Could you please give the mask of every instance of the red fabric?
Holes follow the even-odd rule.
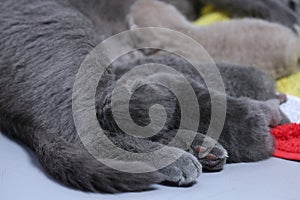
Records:
[[[300,159],[300,124],[284,124],[286,125],[279,126],[272,129],[271,128],[271,132],[274,136],[276,145],[275,146],[275,151],[273,155],[276,157],[292,160],[296,160],[299,161]]]

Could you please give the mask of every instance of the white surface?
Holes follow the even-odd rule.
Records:
[[[292,122],[295,122],[300,123],[300,98],[292,96],[288,96],[288,101],[280,106],[283,111]]]
[[[208,200],[277,200],[299,200],[300,196],[298,189],[300,185],[300,163],[281,159],[273,158],[261,162],[253,163],[246,163],[226,165],[224,170],[220,173],[202,174],[194,186],[187,188],[183,188],[167,187],[156,185],[156,190],[139,193],[129,193],[114,195],[107,195],[86,193],[67,188],[54,181],[44,173],[35,157],[30,151],[5,137],[4,135],[0,134],[0,200],[62,200],[97,200],[101,199],[110,200],[128,199],[133,200],[166,200],[170,199],[174,200],[178,199],[185,200],[199,200],[203,199]],[[292,101],[296,100],[292,98],[284,107],[285,112],[290,109],[296,112],[295,104],[289,105]],[[299,119],[299,112],[295,119]],[[291,115],[295,118],[295,113]],[[298,106],[300,112],[300,103]]]

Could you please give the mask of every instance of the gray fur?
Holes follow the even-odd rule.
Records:
[[[199,0],[163,0],[159,0],[168,3],[176,7],[188,20],[193,21],[197,19],[199,17],[202,4]]]
[[[214,5],[218,9],[227,11],[229,13],[234,17],[252,17],[267,20],[267,21],[279,23],[290,28],[294,29],[294,24],[300,24],[299,0],[233,0],[199,0],[200,2],[205,3],[210,3]]]
[[[164,128],[155,138],[141,139],[125,135],[118,128],[111,117],[109,98],[117,77],[123,74],[118,69],[128,70],[137,63],[157,62],[169,65],[184,73],[193,86],[198,97],[203,118],[200,123],[198,136],[186,153],[172,164],[156,172],[140,174],[130,174],[112,169],[98,161],[84,148],[76,132],[72,112],[72,90],[76,74],[82,61],[91,50],[100,42],[111,35],[126,29],[125,16],[132,1],[128,0],[116,0],[102,1],[90,0],[86,1],[68,0],[3,0],[0,5],[0,67],[1,71],[0,80],[0,130],[14,139],[20,140],[34,151],[41,164],[52,177],[68,186],[87,191],[113,193],[127,191],[139,191],[148,189],[151,184],[165,182],[177,185],[191,185],[201,173],[201,167],[199,160],[207,170],[221,170],[226,161],[227,149],[230,162],[255,161],[267,158],[272,155],[273,147],[272,138],[269,132],[269,125],[278,124],[279,105],[270,108],[268,99],[274,99],[275,95],[272,84],[265,84],[261,72],[253,69],[247,75],[253,78],[252,84],[259,87],[266,85],[258,90],[254,87],[246,93],[243,88],[234,86],[240,81],[238,76],[225,82],[229,93],[228,100],[228,110],[226,122],[219,144],[212,146],[213,150],[210,155],[203,155],[196,150],[203,140],[207,128],[210,116],[210,97],[201,77],[196,75],[186,62],[172,56],[159,58],[152,57],[148,58],[141,57],[137,60],[117,62],[112,66],[113,75],[109,71],[100,82],[96,98],[98,119],[105,132],[115,144],[128,151],[141,152],[151,151],[162,147],[176,131],[180,115],[177,102],[170,99],[171,93],[164,88],[149,85],[135,94],[135,100],[131,106],[133,119],[141,118],[140,123],[147,124],[147,108],[159,99],[161,104],[167,107],[169,121]],[[146,168],[156,168],[150,164],[142,163],[138,160],[128,163],[123,155],[115,155],[118,161],[111,161],[116,165],[123,165],[129,167],[142,166]],[[224,70],[224,77],[233,72],[230,66],[238,70],[239,66],[221,64],[219,68],[229,68],[228,72]],[[171,156],[183,150],[172,147],[168,147]],[[114,15],[116,7],[120,9],[118,15]],[[152,94],[142,91],[153,90]],[[277,100],[271,100],[272,105]]]
[[[107,19],[107,13],[113,13],[108,9],[115,9],[105,4],[116,3],[120,1],[109,1],[101,6],[98,14],[103,16],[102,21],[104,27],[100,30],[96,28],[92,21],[76,9],[76,1],[72,1],[72,4],[67,1],[33,1],[29,0],[15,1],[6,0],[1,3],[0,25],[1,35],[0,43],[1,47],[0,63],[2,75],[0,79],[1,90],[0,95],[0,122],[1,131],[13,137],[21,140],[35,151],[43,167],[47,170],[49,174],[65,184],[80,189],[90,191],[116,192],[125,191],[137,191],[145,189],[151,184],[165,180],[160,173],[144,174],[129,174],[110,169],[91,156],[81,144],[74,126],[71,103],[72,89],[76,72],[85,56],[104,38],[123,29],[118,25],[126,22],[119,21],[123,17],[113,16],[117,19]]]
[[[239,66],[224,64],[218,64],[228,94],[227,99],[227,112],[225,125],[219,141],[228,152],[229,157],[227,161],[232,162],[246,162],[264,159],[270,156],[273,150],[273,139],[269,132],[269,126],[279,124],[282,117],[278,108],[279,100],[268,100],[276,98],[273,81],[269,77],[253,67],[244,68],[244,66]],[[173,98],[171,93],[164,89],[156,86],[149,86],[140,90],[133,96],[132,117],[136,116],[140,119],[135,121],[142,125],[146,125],[149,121],[146,112],[150,105],[156,103],[164,105],[170,114],[166,124],[161,133],[159,133],[150,140],[155,141],[165,141],[165,137],[172,137],[164,132],[177,129],[180,113],[176,103],[172,105],[170,100]],[[124,73],[133,67],[147,62],[162,63],[173,67],[186,75],[197,94],[200,107],[201,118],[198,131],[205,134],[209,125],[210,113],[210,97],[202,78],[193,70],[189,64],[170,56],[166,57],[150,57],[143,60],[139,59],[127,65],[124,62],[122,66],[115,66],[116,80]],[[106,109],[99,108],[98,112],[103,116],[107,116],[112,123],[106,128],[113,129],[117,127],[112,118],[110,105],[102,107]],[[101,97],[99,103],[104,101]],[[107,94],[104,98],[110,98]],[[111,90],[109,86],[106,90]],[[151,94],[145,97],[147,93]]]
[[[299,69],[300,51],[300,39],[298,34],[296,34],[289,29],[279,24],[271,23],[266,21],[255,19],[235,19],[230,21],[216,23],[208,26],[198,26],[194,25],[183,16],[171,5],[152,0],[141,0],[133,5],[129,19],[132,28],[151,27],[163,27],[178,31],[191,37],[203,46],[203,47],[216,62],[228,62],[243,65],[249,65],[256,66],[270,75],[274,78],[280,78],[289,75]],[[173,46],[176,49],[185,44],[177,44],[171,36],[168,44]],[[143,35],[141,41],[148,39],[147,35]]]
[[[284,4],[288,6],[291,11],[292,9],[292,13],[293,11],[299,18],[300,14],[300,1],[298,0],[283,0]]]

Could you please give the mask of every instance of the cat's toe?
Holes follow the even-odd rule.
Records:
[[[162,183],[166,185],[177,186],[188,186],[193,184],[202,171],[202,167],[198,160],[192,155],[188,153],[185,153],[177,160],[173,163],[166,167],[160,170],[160,172],[166,176],[166,180]]]

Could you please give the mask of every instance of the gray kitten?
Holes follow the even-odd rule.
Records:
[[[289,75],[298,70],[299,66],[300,44],[299,36],[288,28],[279,24],[267,22],[267,21],[255,19],[235,19],[225,22],[221,22],[205,26],[196,26],[190,22],[172,6],[159,1],[145,0],[140,0],[132,6],[130,14],[128,18],[132,28],[153,27],[159,27],[168,28],[186,34],[202,45],[212,58],[216,61],[227,62],[245,65],[252,65],[257,67],[277,79]],[[171,37],[169,37],[168,46],[174,46],[175,50],[184,45],[180,43],[176,45],[176,41]],[[148,34],[142,34],[142,38],[138,41],[148,40]]]
[[[234,17],[253,17],[267,20],[272,22],[276,22],[288,27],[293,28],[295,24],[300,24],[299,5],[299,0],[233,0],[235,1],[229,0],[199,0],[200,2],[205,3],[209,3],[213,4],[216,8],[227,11]]]
[[[294,25],[300,23],[300,4],[299,0],[190,0],[186,1],[176,0],[159,0],[173,5],[184,15],[191,21],[192,21],[198,18],[201,10],[205,4],[209,3],[213,5],[218,9],[227,11],[233,17],[239,18],[242,17],[252,17],[266,20],[271,22],[275,22],[294,29]]]
[[[170,55],[169,57],[143,57],[129,61],[125,59],[112,64],[111,68],[100,81],[96,97],[97,117],[106,134],[118,146],[128,151],[138,152],[147,152],[165,147],[170,153],[169,158],[181,152],[181,157],[166,167],[153,172],[132,174],[111,168],[94,158],[83,145],[76,131],[72,110],[72,91],[76,73],[87,54],[104,39],[127,28],[125,17],[133,1],[129,0],[122,1],[116,0],[104,1],[90,0],[86,1],[72,0],[3,0],[0,5],[0,72],[0,130],[12,138],[19,140],[32,149],[48,174],[68,186],[87,191],[113,193],[127,191],[139,191],[147,189],[153,183],[164,183],[180,186],[192,184],[200,174],[202,170],[213,171],[221,170],[226,161],[228,151],[228,162],[255,161],[267,158],[273,154],[273,139],[269,132],[269,126],[278,124],[280,120],[279,102],[274,91],[272,81],[259,71],[252,68],[240,70],[241,67],[224,64],[219,65],[228,92],[227,101],[228,105],[225,124],[219,143],[208,138],[212,151],[208,154],[203,154],[202,142],[209,123],[211,106],[209,93],[201,77],[190,67],[188,63]],[[183,150],[166,145],[177,131],[179,117],[178,104],[168,89],[153,85],[142,87],[136,91],[130,105],[131,117],[140,124],[145,125],[149,120],[147,113],[150,104],[157,103],[165,106],[167,113],[167,122],[162,130],[154,137],[143,139],[126,135],[116,125],[112,116],[109,101],[116,80],[126,71],[136,64],[150,62],[166,64],[183,73],[191,84],[197,95],[202,116],[199,126],[199,132],[191,145]],[[138,166],[148,169],[156,168],[151,162],[145,163],[138,160],[130,162],[122,155],[115,155],[112,148],[111,153],[117,159],[112,161],[113,165],[131,168]],[[171,74],[158,74],[152,75],[158,79]],[[174,77],[174,84],[179,87],[181,83]]]

